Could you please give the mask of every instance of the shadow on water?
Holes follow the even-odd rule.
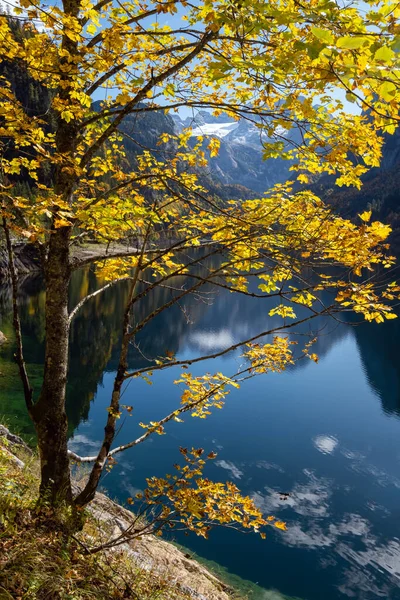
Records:
[[[213,353],[269,328],[281,325],[280,317],[268,318],[268,311],[273,305],[271,301],[259,300],[221,290],[214,293],[189,297],[156,318],[137,337],[137,344],[129,351],[129,365],[131,369],[148,366],[161,354],[166,352],[178,355],[183,348],[192,355]],[[123,282],[96,297],[83,306],[73,321],[70,338],[69,378],[67,393],[67,406],[71,435],[81,420],[88,419],[90,404],[103,380],[104,373],[116,371],[120,346],[121,320],[128,293],[128,282]],[[298,342],[300,348],[305,340],[302,336],[318,332],[318,339],[313,349],[321,358],[346,335],[354,336],[368,381],[379,397],[385,412],[400,415],[400,365],[398,353],[398,341],[400,334],[400,325],[397,321],[379,325],[365,323],[347,326],[328,319],[299,326],[290,337]],[[33,434],[31,424],[25,413],[16,365],[13,360],[14,351],[11,312],[11,289],[4,285],[0,290],[0,329],[10,341],[0,349],[0,391],[0,415],[14,423],[22,433]],[[44,355],[44,311],[45,295],[43,282],[40,276],[22,278],[20,285],[19,303],[26,359],[35,393],[39,393]],[[75,306],[83,297],[99,288],[100,284],[92,270],[86,269],[74,273],[70,289],[70,307]],[[143,299],[135,310],[133,320],[137,322],[171,298],[171,291],[159,287]],[[300,361],[291,369],[304,367],[308,361]]]
[[[400,324],[397,320],[382,326],[375,324],[362,324],[354,329],[358,349],[369,383],[381,400],[383,410],[387,413],[400,416]]]

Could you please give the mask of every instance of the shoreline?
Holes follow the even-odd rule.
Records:
[[[275,590],[268,590],[227,571],[222,565],[198,556],[189,549],[173,541],[168,541],[149,533],[140,539],[125,542],[119,546],[99,553],[99,561],[115,561],[129,571],[151,579],[153,585],[167,586],[167,592],[163,598],[171,600],[296,600],[296,598],[286,596]],[[97,491],[95,498],[87,507],[87,516],[83,530],[78,535],[82,543],[102,543],[123,533],[135,519],[134,514],[128,509],[114,501],[106,494]],[[10,432],[8,428],[0,424],[0,469],[6,471],[5,480],[9,484],[15,485],[18,478],[24,478],[33,489],[28,490],[30,503],[38,485],[38,459],[34,452],[21,437]],[[29,523],[24,523],[31,536],[35,536],[34,524],[30,532]],[[25,505],[21,503],[20,513],[28,512]],[[75,483],[74,487],[78,490],[79,484]]]

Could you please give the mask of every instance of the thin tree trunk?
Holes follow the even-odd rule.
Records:
[[[129,333],[129,318],[137,280],[139,273],[138,267],[131,286],[129,297],[125,311],[123,325],[123,335],[119,363],[114,383],[111,401],[108,413],[103,442],[91,472],[87,483],[84,488],[75,499],[75,506],[84,506],[93,500],[114,438],[116,424],[120,407],[120,403],[121,389],[124,382],[126,372],[128,367]]]
[[[134,273],[124,314],[122,332],[122,341],[118,368],[114,383],[112,395],[108,413],[103,442],[87,482],[84,488],[75,499],[75,505],[81,507],[86,505],[93,500],[115,436],[115,429],[120,407],[121,390],[123,385],[128,367],[128,360],[129,344],[131,339],[130,332],[130,315],[132,307],[135,301],[135,290],[141,271],[143,258],[151,227],[150,221],[143,242],[139,260]]]
[[[18,365],[21,380],[23,385],[25,401],[28,412],[30,416],[32,415],[33,399],[33,391],[28,376],[23,351],[22,334],[18,306],[18,289],[17,272],[15,266],[14,256],[9,228],[4,211],[3,214],[3,228],[5,233],[8,258],[8,267],[10,272],[12,292],[13,314],[13,324],[16,340],[16,349],[15,358]],[[3,204],[3,211],[6,209]]]
[[[41,467],[40,497],[54,505],[63,502],[72,503],[72,496],[67,441],[67,418],[65,410],[65,397],[68,363],[68,340],[69,334],[68,311],[68,290],[70,278],[69,251],[70,226],[52,230],[49,245],[49,250],[45,273],[46,281],[46,336],[43,384],[39,398],[33,409],[33,417],[38,437]]]

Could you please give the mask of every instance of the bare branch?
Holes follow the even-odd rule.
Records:
[[[205,242],[199,245],[195,246],[189,243],[190,239],[197,238],[197,235],[190,238],[184,239],[166,248],[148,249],[143,253],[147,255],[156,254],[156,257],[144,265],[143,268],[146,268],[164,255],[174,250],[179,250],[197,248],[201,248],[219,245],[218,242],[212,241]],[[136,248],[131,248],[123,251],[111,252],[95,255],[82,259],[72,259],[72,269],[75,270],[91,263],[111,259],[128,257],[136,255],[141,251]]]
[[[173,361],[169,361],[161,365],[156,365],[138,370],[124,377],[125,380],[132,377],[135,377],[146,372],[167,369],[165,368],[180,366],[190,366],[196,363],[220,357],[240,347],[257,340],[265,336],[285,331],[306,322],[309,322],[317,317],[330,314],[332,306],[320,313],[311,315],[288,325],[284,325],[268,330],[232,345],[216,353],[199,357],[194,359]],[[176,409],[157,422],[158,426],[161,426],[183,413],[191,410],[206,399],[208,395],[204,395],[193,403],[187,404]],[[108,457],[112,457],[116,454],[138,445],[146,440],[154,431],[151,428],[142,435],[128,443],[119,446],[109,451]],[[82,457],[70,451],[69,456],[78,463],[93,462],[98,458],[94,456]],[[235,374],[235,378],[250,371],[254,367],[248,367]],[[214,394],[218,386],[209,393]]]
[[[93,82],[91,86],[86,90],[86,95],[90,96],[104,83],[114,75],[126,67],[125,63],[121,63],[116,65],[107,72],[102,75],[97,81]]]
[[[153,311],[138,324],[135,327],[129,334],[129,339],[135,336],[146,324],[152,320],[159,314],[176,303],[185,296],[194,291],[206,283],[205,279],[204,281],[200,281],[192,286],[191,288],[186,289],[176,296],[175,296],[169,301],[164,304]]]
[[[98,295],[114,285],[123,281],[131,280],[133,277],[124,277],[114,280],[92,293],[83,298],[74,308],[70,313],[68,318],[69,326],[77,313],[82,307],[85,303]]]
[[[242,346],[255,341],[265,336],[274,334],[275,333],[285,331],[303,323],[307,322],[319,316],[322,316],[326,314],[330,315],[332,307],[330,307],[318,313],[311,315],[293,323],[287,324],[268,330],[262,332],[245,340],[243,340],[220,351],[212,354],[206,355],[192,359],[184,360],[169,361],[160,365],[156,365],[139,369],[131,373],[125,375],[125,380],[140,375],[149,371],[154,372],[152,371],[162,370],[170,367],[179,366],[190,366],[197,363],[223,356],[241,347]]]
[[[140,101],[147,97],[147,93],[151,91],[154,87],[158,85],[179,71],[196,57],[203,49],[207,43],[217,35],[215,32],[206,32],[195,48],[175,64],[155,77],[152,77],[135,96],[124,108],[114,120],[86,152],[83,156],[80,163],[81,167],[86,166],[91,159],[101,147],[104,142],[114,133],[122,121]]]
[[[103,441],[90,474],[88,481],[84,488],[74,500],[75,505],[79,506],[83,506],[90,502],[94,497],[104,467],[108,457],[111,445],[114,439],[116,422],[119,411],[121,390],[124,380],[124,375],[128,367],[129,332],[130,314],[134,298],[135,289],[142,269],[143,258],[149,234],[152,226],[151,220],[148,224],[143,244],[131,283],[129,294],[124,313],[122,332],[122,341],[118,367],[114,382],[108,413]]]
[[[70,459],[78,463],[84,463],[86,462],[91,463],[95,461],[97,457],[95,456],[91,456],[83,457],[75,453],[70,450],[68,450],[68,455]]]

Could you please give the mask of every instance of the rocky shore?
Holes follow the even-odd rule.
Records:
[[[108,552],[115,553],[123,553],[126,561],[127,557],[132,563],[132,567],[151,573],[151,577],[158,578],[163,582],[168,581],[168,587],[176,590],[175,598],[192,598],[198,600],[230,600],[236,595],[233,589],[221,581],[207,569],[173,544],[152,535],[147,535],[138,540],[129,541]],[[95,498],[88,507],[91,533],[95,538],[103,543],[128,529],[134,518],[133,513],[113,501],[102,493],[97,493]],[[0,425],[0,451],[16,468],[21,470],[26,468],[24,456],[32,456],[32,451],[21,438],[13,434],[4,426]]]

